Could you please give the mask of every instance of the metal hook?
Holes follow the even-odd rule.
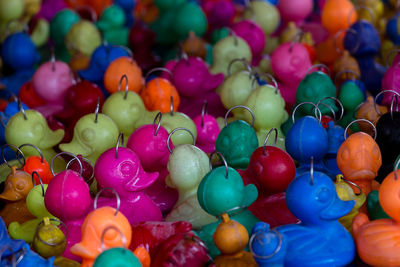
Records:
[[[82,176],[83,170],[83,166],[81,162],[78,157],[74,154],[69,152],[61,152],[59,153],[53,157],[51,162],[50,169],[54,177],[56,175],[53,168],[54,167],[54,163],[55,159],[61,155],[67,155],[71,156],[77,160],[79,165],[80,165],[80,176]]]
[[[249,73],[252,73],[252,68],[249,63],[245,58],[237,58],[233,59],[228,65],[227,72],[227,77],[231,76],[231,68],[234,63],[238,62],[242,62],[245,66]]]
[[[170,101],[170,115],[173,116],[174,106],[173,100],[173,96],[171,94]]]
[[[253,127],[255,122],[255,118],[254,113],[249,107],[242,105],[238,105],[231,107],[227,112],[225,115],[225,126],[227,126],[227,121],[229,113],[233,110],[237,108],[243,108],[250,112],[251,116],[252,116],[252,120],[251,127]]]
[[[354,79],[356,80],[360,79],[360,75],[354,71],[350,69],[347,69],[343,70],[339,72],[335,75],[334,82],[335,86],[337,83],[337,79],[341,76],[339,75],[345,74],[352,74],[356,76],[358,78]],[[345,76],[349,77],[347,75]]]
[[[57,246],[66,242],[68,234],[68,229],[65,223],[58,219],[54,218],[49,218],[48,217],[49,221],[56,222],[63,226],[66,230],[65,239],[62,240],[56,243],[50,243],[46,241],[41,239],[39,234],[38,234],[40,227],[44,224],[44,220],[43,220],[37,225],[35,233],[35,238],[36,236],[39,240],[41,242],[49,246]]]
[[[339,178],[345,182],[355,187],[359,190],[359,193],[355,193],[356,196],[358,196],[362,194],[363,192],[362,193],[362,188],[360,186],[353,182],[345,178],[344,177],[344,176],[340,174],[336,176],[338,177],[336,178]]]
[[[116,158],[118,159],[118,150],[122,139],[122,147],[124,143],[124,134],[121,132],[118,137],[116,146],[115,157]]]
[[[12,167],[8,162],[5,157],[4,153],[4,149],[7,147],[14,148],[18,151],[16,153],[17,159],[18,161],[21,165],[20,169],[22,169],[25,165],[26,162],[24,154],[21,149],[16,146],[12,144],[7,144],[6,142],[1,148],[1,155],[4,162],[9,168],[13,168]],[[22,155],[23,160],[23,164],[21,161],[19,157],[19,154]]]
[[[280,251],[282,247],[283,241],[282,235],[277,231],[274,229],[270,229],[270,231],[275,233],[279,238],[279,243],[277,247],[273,253],[267,256],[260,256],[255,253],[252,248],[252,244],[256,238],[257,240],[261,237],[255,233],[250,237],[249,244],[250,251],[252,254],[254,258],[263,259],[270,259]],[[263,240],[259,240],[259,242],[264,242]]]
[[[54,72],[56,69],[55,63],[56,61],[54,47],[55,46],[51,46],[51,59],[50,57],[52,71]]]
[[[400,111],[399,110],[398,107],[399,109],[399,100],[397,95],[393,95],[392,98],[390,109],[392,120],[393,118],[393,109],[394,105],[393,105],[396,100],[396,112]]]
[[[278,135],[278,131],[277,128],[272,128],[267,134],[265,140],[264,139],[263,150],[263,155],[265,155],[265,148],[269,138],[272,132],[275,132],[274,146],[276,146],[277,142]]]
[[[172,73],[169,69],[161,67],[157,67],[152,69],[147,73],[145,77],[145,81],[147,81],[147,80],[150,75],[151,74],[158,71],[165,72],[169,74],[171,81],[173,81],[173,77],[174,78]]]
[[[45,194],[44,186],[41,178],[38,172],[37,171],[33,171],[31,175],[32,177],[32,183],[35,187],[36,186],[34,178],[35,174],[39,180],[42,190],[42,194],[43,198]]]
[[[204,117],[207,113],[208,115],[207,107],[208,103],[206,99],[203,104],[201,115],[201,127],[205,126],[204,125]]]
[[[126,74],[123,74],[121,77],[121,78],[118,85],[118,93],[121,90],[122,82],[125,78],[126,85],[125,86],[125,91],[124,98],[122,99],[126,100],[127,98],[128,93],[129,89],[128,78]]]
[[[301,43],[301,41],[305,33],[301,28],[294,36],[290,44],[289,49],[289,51],[291,54],[294,44],[298,42]]]
[[[91,177],[87,180],[88,184],[90,180],[91,181],[94,177],[94,165],[88,158],[82,157],[81,159],[86,162],[89,163],[89,164],[92,168],[92,173]],[[72,158],[68,163],[67,162],[66,169],[69,169],[70,164],[74,161],[76,161],[76,158]]]
[[[399,156],[394,165],[394,175],[396,181],[398,177],[397,173],[397,170],[399,166],[400,161],[400,157]]]
[[[348,51],[352,54],[356,52],[359,47],[361,43],[360,37],[357,31],[351,28],[347,28],[349,29],[342,29],[335,33],[333,39],[335,50],[338,54],[342,54],[342,52],[345,52],[340,50],[337,44],[337,38],[338,38],[340,34],[345,33],[346,35],[349,31],[350,32],[356,35],[358,40],[356,44],[355,48],[354,48],[350,51]]]
[[[231,29],[229,29],[229,31],[231,35],[234,39],[234,45],[237,46],[238,46],[238,37],[236,33]]]
[[[183,127],[178,127],[180,128],[176,128],[169,134],[166,143],[167,141],[167,147],[170,153],[172,153],[172,151],[169,144],[170,140],[172,136],[176,131],[183,130],[187,131],[192,137],[193,139],[193,146],[195,146],[196,142],[194,134],[188,129]]]
[[[344,138],[346,141],[347,137],[347,132],[350,126],[356,122],[358,122],[363,121],[368,123],[373,126],[374,132],[374,140],[376,140],[377,132],[377,130],[374,124],[370,121],[366,119],[358,119],[354,120],[348,124],[348,125],[345,129],[344,134]]]
[[[328,105],[324,103],[321,102],[326,99],[331,99],[338,103],[341,109],[341,114],[338,120],[337,121],[339,121],[343,118],[344,114],[344,107],[340,100],[338,98],[329,96],[327,97],[325,97],[320,100],[319,101],[317,104],[317,108],[319,104],[325,104],[325,106],[329,106],[329,107],[333,113],[335,118],[335,122],[336,120],[336,115],[333,109]]]
[[[44,157],[42,151],[36,146],[35,145],[26,143],[27,144],[22,144],[20,147],[19,145],[19,149],[23,150],[22,149],[23,147],[28,146],[33,147],[40,155],[41,159],[41,163],[44,163]]]
[[[94,210],[98,209],[97,208],[97,202],[99,197],[103,191],[107,190],[111,190],[114,194],[116,197],[117,203],[117,207],[116,211],[114,215],[116,216],[118,214],[120,207],[120,199],[119,195],[116,190],[110,187],[104,187],[106,188],[102,188],[96,195],[94,201]]]
[[[321,68],[326,70],[329,73],[325,75],[328,75],[329,77],[331,76],[331,72],[329,68],[326,65],[322,64],[316,64],[311,66],[310,66],[306,72],[305,76],[309,75],[310,74],[310,70],[311,71],[316,68],[317,68],[317,70]]]
[[[314,158],[315,157],[311,156],[310,161],[310,184],[313,185],[314,181]]]
[[[104,252],[106,249],[104,242],[104,240],[106,232],[112,229],[117,231],[120,234],[124,249],[125,248],[127,247],[127,242],[126,238],[123,234],[120,229],[113,225],[109,225],[111,226],[106,227],[103,232],[100,239],[101,243],[101,247]]]
[[[396,95],[396,96],[400,96],[400,94],[397,92],[393,90],[383,90],[377,94],[374,99],[374,108],[378,115],[382,116],[383,115],[378,109],[376,105],[377,99],[381,94],[388,93],[392,93]]]
[[[100,106],[100,96],[99,98],[98,96],[97,101],[95,112],[95,118],[94,123],[97,123],[98,121],[98,117]]]
[[[274,86],[276,90],[275,91],[276,95],[278,92],[278,84],[276,80],[272,75],[268,73],[264,73],[264,74],[259,75],[259,77],[254,76],[252,79],[252,84],[251,82],[252,90],[256,89],[254,87],[254,85],[257,80],[258,83],[258,79],[256,79],[262,77],[266,77],[268,78],[272,81],[273,85],[273,88]]]
[[[19,97],[18,99],[18,104],[19,110],[22,114],[24,118],[24,120],[27,120],[27,117],[21,101]]]
[[[225,158],[221,152],[217,151],[213,151],[210,155],[209,157],[209,161],[210,169],[211,170],[213,169],[212,162],[212,158],[214,154],[217,154],[222,161],[225,166],[226,172],[226,176],[225,174],[226,179],[228,179],[229,169],[227,162]]]
[[[317,110],[319,113],[319,122],[321,122],[322,118],[322,114],[320,109],[319,109],[317,105],[312,102],[303,102],[299,104],[293,109],[292,116],[293,125],[295,122],[295,114],[298,108],[301,106],[305,104],[310,104],[314,106],[315,110],[315,116],[318,120],[317,115]]]
[[[157,125],[157,127],[155,131],[154,136],[157,136],[159,130],[161,126],[162,114],[161,112],[158,112],[153,121],[153,124],[156,124],[157,118],[159,118]]]

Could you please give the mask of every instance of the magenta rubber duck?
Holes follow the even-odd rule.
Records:
[[[217,28],[226,27],[230,27],[233,22],[234,18],[236,14],[235,6],[232,0],[206,0],[202,2],[202,10],[206,13],[207,19],[209,25],[210,31]]]
[[[92,206],[92,202],[88,185],[80,174],[72,170],[66,170],[59,173],[54,177],[52,179],[47,188],[44,199],[47,210],[53,215],[60,219],[66,225],[68,230],[67,241],[67,247],[63,254],[64,257],[80,262],[80,258],[70,253],[70,248],[75,244],[81,241],[82,234],[81,231],[81,227],[86,216],[89,212]]]
[[[296,94],[298,85],[305,76],[307,72],[312,65],[309,55],[306,48],[302,44],[296,43],[284,43],[277,48],[274,52],[271,57],[271,66],[275,76],[277,78],[279,86],[278,87],[286,103],[289,108],[295,104],[296,100]]]
[[[196,146],[203,150],[206,153],[211,153],[215,150],[215,146],[218,135],[220,133],[220,129],[218,123],[218,122],[214,116],[206,114],[207,103],[204,103],[202,113],[193,119],[193,121],[196,125],[197,133]]]
[[[127,147],[136,153],[139,158],[143,168],[147,172],[158,172],[160,177],[151,185],[145,189],[145,193],[156,203],[161,210],[163,214],[168,214],[178,200],[178,190],[168,187],[165,182],[165,179],[168,174],[167,165],[170,153],[168,152],[167,141],[169,133],[163,126],[155,124],[148,124],[150,125],[145,125],[135,130],[128,139]],[[169,146],[173,149],[173,145],[170,139]]]
[[[201,58],[195,57],[188,57],[180,60],[174,64],[174,62],[170,62],[170,69],[173,65],[172,74],[172,81],[181,96],[181,103],[179,107],[179,111],[184,113],[193,118],[199,114],[205,100],[209,103],[209,114],[216,116],[224,116],[226,111],[222,104],[220,97],[215,91],[219,85],[223,82],[224,78],[223,74],[212,75],[209,70],[205,62]]]
[[[146,221],[162,221],[162,215],[161,211],[154,201],[143,191],[154,183],[159,176],[158,172],[153,172],[149,173],[144,171],[139,158],[131,149],[123,147],[119,147],[117,143],[117,147],[109,149],[102,154],[98,159],[95,165],[95,176],[100,188],[112,187],[118,194],[121,201],[120,210],[127,218],[131,224]],[[115,206],[115,197],[109,196],[98,198],[98,206]]]
[[[397,56],[393,62],[391,67],[387,69],[387,70],[384,75],[382,81],[382,90],[391,90],[400,93],[400,63],[396,60]],[[392,101],[393,93],[385,93],[387,94],[383,94],[383,99],[380,105],[384,105],[390,107]]]

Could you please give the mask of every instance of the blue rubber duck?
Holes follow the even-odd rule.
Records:
[[[352,262],[356,254],[356,250],[354,241],[350,233],[338,222],[338,218],[343,216],[350,212],[355,204],[353,200],[349,201],[343,201],[339,199],[334,185],[331,179],[323,173],[319,172],[307,172],[295,178],[289,186],[286,193],[286,199],[288,207],[293,214],[301,220],[301,224],[294,224],[281,226],[275,229],[282,236],[280,248],[277,245],[276,237],[266,241],[251,249],[256,256],[263,256],[263,262],[265,267],[269,261],[277,266],[346,266]],[[270,252],[270,257],[268,257],[265,252]],[[270,230],[266,228],[266,233]]]
[[[328,122],[328,127],[326,130],[328,134],[328,149],[327,153],[324,158],[324,163],[326,171],[327,174],[333,179],[337,176],[335,175],[341,174],[341,172],[338,167],[336,157],[337,159],[337,152],[339,148],[344,141],[344,131],[345,131],[341,126],[337,125],[335,125],[333,121]]]

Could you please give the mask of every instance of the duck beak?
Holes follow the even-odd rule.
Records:
[[[254,184],[250,184],[246,186],[245,185],[244,192],[244,201],[243,206],[248,207],[257,199],[258,195],[258,191],[255,185]]]
[[[325,208],[320,214],[320,218],[326,220],[332,220],[340,218],[348,214],[353,208],[355,204],[355,200],[346,201],[342,201],[336,194],[335,197],[328,207]]]
[[[63,151],[72,153],[77,155],[80,154],[85,157],[86,157],[92,154],[93,152],[93,150],[88,146],[79,140],[78,138],[74,137],[70,143],[62,144],[59,145],[60,149]]]
[[[63,138],[65,133],[64,130],[60,129],[53,131],[46,125],[45,130],[46,128],[45,133],[43,137],[40,141],[38,145],[38,147],[46,149],[48,149],[53,147],[60,143]]]
[[[72,253],[83,258],[95,258],[99,255],[98,254],[90,250],[87,248],[91,246],[87,246],[82,242],[76,244],[70,248],[71,253]]]
[[[125,189],[132,192],[144,189],[148,187],[154,183],[157,179],[159,177],[159,173],[157,172],[147,173],[143,171],[139,171],[138,175],[132,179],[125,185]]]
[[[23,196],[11,188],[7,189],[6,188],[2,194],[0,194],[0,199],[1,199],[9,201],[14,201],[12,202],[18,201],[24,198],[23,197]]]

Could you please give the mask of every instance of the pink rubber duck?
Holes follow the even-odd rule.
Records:
[[[139,158],[131,149],[117,146],[117,147],[109,149],[102,154],[98,159],[95,165],[95,176],[100,188],[111,187],[118,193],[121,201],[120,210],[128,219],[131,224],[146,221],[162,221],[162,215],[161,211],[154,201],[143,191],[154,183],[159,176],[158,172],[149,173],[144,171]],[[107,206],[115,207],[115,200],[113,196],[108,197],[99,197],[98,202],[98,207]]]
[[[201,149],[206,153],[212,153],[215,149],[215,145],[219,132],[220,134],[220,129],[217,121],[215,117],[207,114],[207,101],[203,105],[202,114],[195,117],[193,121],[196,125],[197,133],[196,146]]]
[[[167,164],[170,154],[167,147],[168,131],[163,126],[156,124],[148,124],[150,125],[145,125],[135,130],[131,135],[127,143],[127,147],[136,153],[139,158],[144,170],[147,172],[158,172],[160,177],[151,185],[145,189],[145,193],[156,203],[161,210],[163,214],[168,214],[175,204],[178,199],[178,190],[168,187],[165,182],[165,179],[168,174]],[[172,149],[173,145],[170,140],[170,146]],[[160,112],[158,116],[162,116]]]

